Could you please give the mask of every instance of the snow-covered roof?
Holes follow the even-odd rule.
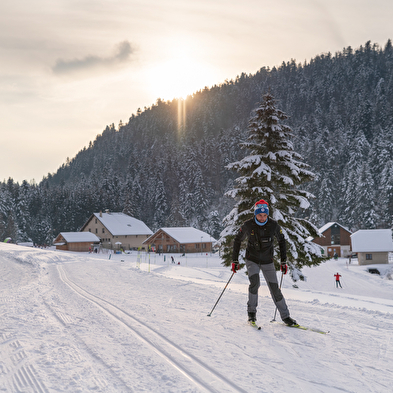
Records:
[[[340,224],[336,222],[330,222],[326,224],[319,229],[319,231],[321,234],[327,230],[328,229],[335,224],[339,225],[342,228],[348,232],[352,232],[347,228],[346,228]]]
[[[154,233],[149,229],[145,223],[137,219],[122,213],[109,212],[111,213],[94,213],[94,215],[108,230],[113,236],[136,235],[150,235]]]
[[[207,233],[192,227],[168,227],[164,228],[159,229],[166,233],[180,244],[193,243],[201,243],[201,242],[205,243],[216,242],[216,239],[215,239]],[[148,243],[150,238],[144,241],[144,243]]]
[[[389,252],[393,251],[392,233],[391,229],[374,229],[372,230],[359,230],[351,235],[352,251],[355,252]]]
[[[88,232],[61,232],[60,235],[65,239],[67,243],[84,242],[92,242],[92,243],[96,242],[100,242],[100,240],[95,234]]]

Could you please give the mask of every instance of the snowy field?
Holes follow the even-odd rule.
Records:
[[[128,255],[90,254],[42,250],[0,243],[0,391],[8,392],[235,392],[310,392],[393,392],[393,279],[393,264],[373,266],[381,269],[381,276],[368,273],[366,267],[355,264],[347,265],[347,259],[331,260],[316,268],[302,270],[308,278],[295,289],[288,275],[284,277],[283,289],[292,317],[302,324],[314,328],[330,331],[327,335],[287,327],[271,321],[275,310],[261,274],[260,302],[257,317],[262,328],[259,332],[247,325],[246,306],[248,280],[244,269],[235,275],[211,317],[207,316],[231,275],[230,269],[222,267],[218,256],[204,255],[174,256],[176,263],[172,265],[170,255],[144,255],[139,259],[136,252]],[[341,273],[343,289],[335,288],[335,272]]]

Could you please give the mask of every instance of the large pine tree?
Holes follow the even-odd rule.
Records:
[[[300,189],[298,185],[313,180],[314,175],[302,161],[302,157],[295,152],[291,141],[293,137],[292,130],[287,126],[280,123],[288,118],[283,112],[277,109],[272,95],[268,93],[263,98],[262,102],[249,122],[249,134],[247,140],[240,145],[250,153],[241,160],[228,165],[227,168],[237,171],[240,175],[235,182],[235,188],[227,192],[227,196],[233,197],[236,201],[234,208],[224,219],[225,228],[221,235],[221,243],[224,249],[223,256],[226,266],[231,262],[233,239],[242,223],[253,216],[253,207],[256,201],[262,198],[269,202],[271,215],[281,226],[287,242],[287,256],[293,279],[303,278],[299,269],[305,265],[309,266],[318,264],[325,259],[318,246],[306,239],[310,236],[314,238],[318,236],[318,229],[307,220],[295,217],[300,209],[306,209],[310,206],[308,199],[313,196],[309,193]],[[279,263],[276,251],[275,256],[275,264],[278,269]]]

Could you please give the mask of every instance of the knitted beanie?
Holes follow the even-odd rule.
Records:
[[[265,200],[261,199],[261,200],[255,203],[254,209],[254,214],[255,216],[261,213],[265,213],[265,214],[269,215],[269,211],[268,204]]]

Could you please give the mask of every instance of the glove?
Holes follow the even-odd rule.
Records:
[[[282,261],[284,262],[281,262],[280,268],[281,272],[285,275],[286,273],[287,275],[288,267],[286,263],[286,261]]]
[[[231,269],[235,274],[238,269],[239,271],[239,262],[237,261],[233,261],[231,265]]]

